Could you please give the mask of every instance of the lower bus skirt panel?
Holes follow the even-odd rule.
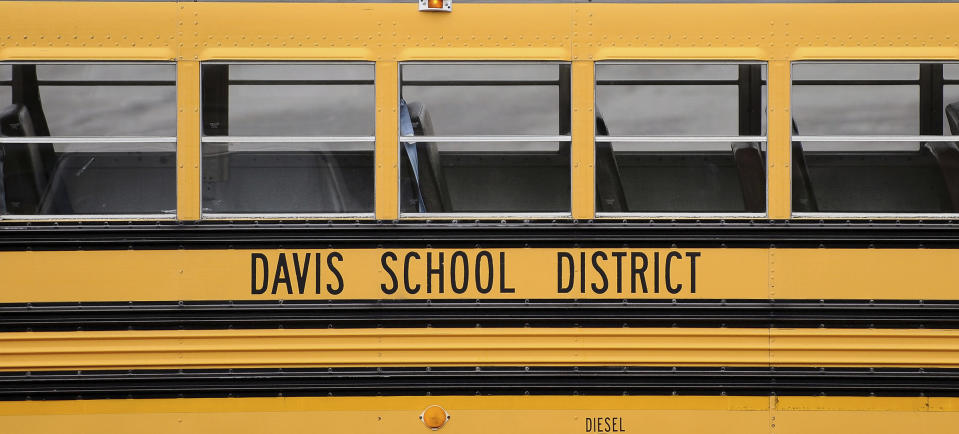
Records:
[[[591,395],[600,396],[642,395],[817,396],[959,397],[959,369],[833,368],[778,368],[756,367],[734,368],[713,367],[695,368],[643,367],[411,367],[401,368],[234,369],[13,372],[0,373],[0,400],[65,400],[88,399],[325,396],[560,395]]]

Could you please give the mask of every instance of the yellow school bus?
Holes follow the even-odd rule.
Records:
[[[956,3],[820,3],[424,2],[0,2],[0,402],[0,432],[376,432],[749,433],[954,431],[959,419],[959,300],[953,272],[959,256],[959,44]]]

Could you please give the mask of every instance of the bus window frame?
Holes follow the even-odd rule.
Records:
[[[208,136],[203,133],[202,117],[198,126],[200,139],[199,143],[201,156],[199,180],[203,179],[202,149],[205,143],[275,143],[279,144],[290,143],[311,144],[352,142],[357,143],[367,143],[373,145],[373,152],[376,153],[376,62],[370,60],[226,60],[199,61],[200,73],[199,85],[202,93],[203,79],[202,69],[204,65],[356,65],[367,66],[371,68],[372,105],[371,124],[373,134],[368,136]],[[375,220],[377,180],[374,160],[372,208],[370,212],[357,213],[353,212],[335,213],[279,213],[261,212],[239,213],[224,213],[206,212],[200,209],[201,220],[304,220],[312,219],[335,220]],[[199,186],[200,203],[202,204],[203,190],[202,181]]]
[[[114,221],[118,220],[133,221],[173,221],[178,220],[179,177],[175,176],[173,185],[174,196],[177,200],[171,213],[100,214],[0,214],[0,222],[12,222],[25,221],[29,222],[54,221]],[[78,144],[100,144],[105,143],[128,144],[134,143],[163,144],[172,143],[174,147],[174,156],[178,157],[180,151],[179,138],[179,130],[175,136],[46,136],[41,140],[26,140],[19,138],[0,137],[0,144],[9,143],[34,143],[40,141],[47,143]],[[109,60],[83,59],[79,60],[28,60],[0,61],[0,65],[166,65],[172,67],[174,71],[172,85],[175,92],[174,125],[179,122],[179,95],[176,91],[179,87],[179,77],[176,71],[178,61],[142,60]],[[137,82],[134,80],[82,80],[83,82],[100,83]],[[62,80],[38,80],[41,87],[45,83],[58,82]]]
[[[592,155],[593,178],[597,176],[596,143],[601,141],[610,142],[654,142],[687,141],[691,142],[702,141],[736,141],[750,143],[762,143],[766,148],[765,174],[764,178],[765,202],[764,211],[760,213],[746,212],[601,212],[594,208],[594,216],[599,219],[652,219],[656,220],[675,219],[767,219],[770,214],[770,162],[768,156],[768,148],[771,125],[768,121],[768,113],[763,113],[767,126],[765,133],[757,136],[710,136],[654,135],[625,135],[599,136],[594,128],[594,135]],[[601,65],[747,65],[761,65],[765,67],[767,76],[761,85],[766,87],[765,91],[767,104],[769,99],[769,84],[771,73],[768,60],[745,60],[725,59],[721,60],[683,59],[658,60],[652,59],[634,59],[632,60],[615,60],[597,61],[593,63],[594,77],[593,104],[594,112],[597,105],[598,86],[600,86],[596,77],[597,68]],[[721,80],[715,80],[717,85],[727,85]],[[681,82],[688,80],[675,80]]]
[[[573,155],[571,151],[568,168],[570,182],[569,197],[569,210],[557,212],[487,212],[411,213],[402,211],[402,171],[397,170],[395,176],[397,198],[397,212],[400,219],[412,221],[438,219],[503,219],[507,220],[530,219],[573,219]],[[482,135],[402,136],[399,130],[401,125],[400,113],[397,109],[397,141],[395,145],[398,150],[405,140],[416,139],[421,140],[428,139],[439,142],[492,142],[503,141],[536,143],[551,142],[569,142],[572,146],[573,138],[572,131],[566,135]],[[572,90],[575,79],[572,69],[572,62],[568,60],[497,60],[470,59],[466,60],[418,60],[397,62],[397,94],[402,99],[403,77],[403,65],[558,65],[567,65],[570,69],[568,96],[569,101],[570,117],[567,122],[572,123]],[[562,86],[562,76],[557,79],[557,86]],[[396,101],[397,107],[400,101]]]
[[[795,134],[789,129],[789,143],[797,142],[854,142],[858,141],[889,142],[920,142],[920,148],[923,142],[959,142],[959,135],[924,135],[920,134],[906,135],[889,134],[879,135],[834,134],[826,135],[809,135]],[[857,220],[888,219],[921,220],[925,219],[938,220],[951,220],[959,218],[959,212],[945,213],[843,212],[798,212],[794,210],[790,198],[790,218],[798,220],[815,220],[840,219]],[[918,66],[924,64],[959,65],[959,61],[955,60],[904,59],[816,59],[794,60],[789,61],[790,75],[789,91],[790,97],[790,114],[793,114],[793,87],[797,85],[793,73],[796,66],[802,64],[834,64],[843,65],[862,64],[911,65]],[[802,80],[808,82],[799,85],[815,85],[814,81],[822,81],[840,85],[844,82],[853,82],[862,80],[833,80],[826,79],[822,80]],[[948,79],[943,77],[942,86],[951,85],[959,85],[959,79]],[[913,83],[920,87],[923,79],[920,73]],[[918,114],[921,128],[923,121],[921,114],[923,108],[920,102]],[[792,197],[794,186],[790,183],[789,197]],[[789,154],[789,162],[794,161],[791,148]],[[877,85],[886,80],[876,79]],[[901,81],[889,78],[890,82]],[[940,114],[939,122],[941,126],[942,119]],[[944,94],[940,94],[940,101]]]

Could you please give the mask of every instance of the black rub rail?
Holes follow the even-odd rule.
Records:
[[[665,395],[812,396],[959,396],[959,369],[836,368],[832,369],[748,367],[741,368],[705,367],[616,367],[497,367],[273,369],[161,370],[42,372],[18,372],[0,373],[0,400],[54,400],[154,398],[318,396],[414,396],[437,395]]]
[[[717,247],[886,248],[959,248],[959,221],[949,220],[801,220],[684,220],[680,221],[656,220],[503,220],[499,221],[475,220],[413,222],[399,221],[259,221],[246,220],[187,222],[167,221],[7,222],[0,224],[0,250],[147,249],[302,248],[394,248],[453,247],[469,248],[524,247]]]
[[[959,329],[959,301],[771,300],[498,300],[437,301],[346,300],[342,301],[220,301],[0,304],[0,332],[100,330],[246,329],[300,328],[322,329],[456,327],[715,327],[748,328],[786,327],[795,328],[909,328]]]

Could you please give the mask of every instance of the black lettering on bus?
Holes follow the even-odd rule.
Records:
[[[493,287],[494,271],[493,272],[492,256],[490,252],[484,250],[477,254],[475,266],[475,282],[478,292],[485,294],[489,293]],[[481,272],[482,264],[484,257],[486,260],[487,278],[487,282],[485,286],[483,285],[481,277],[482,276]]]
[[[313,256],[314,261],[317,263],[313,264],[313,269],[316,270],[316,281],[313,286],[313,290],[314,290],[318,296],[324,292],[321,291],[323,282],[323,265],[321,261],[324,255],[317,251]]]
[[[411,259],[419,259],[421,258],[419,254],[415,252],[409,252],[405,255],[404,262],[404,284],[406,292],[410,294],[416,294],[420,289],[420,284],[416,284],[415,286],[411,287],[409,277],[409,267]]]
[[[586,271],[585,273],[586,265],[586,260],[585,262],[586,252],[580,252],[580,262],[579,266],[580,274],[580,285],[581,293],[585,293],[586,291],[585,279]]]
[[[674,288],[671,284],[671,262],[672,258],[677,258],[675,259],[682,260],[682,256],[679,252],[671,251],[666,255],[665,270],[664,269],[666,288],[669,293],[674,294],[679,293],[682,289],[683,285],[680,283]]]
[[[386,251],[381,257],[381,263],[383,268],[388,274],[392,282],[392,286],[388,288],[385,284],[381,284],[381,290],[386,294],[393,294],[397,291],[398,287],[398,281],[395,272],[391,268],[387,262],[388,258],[394,261],[397,261],[397,256],[391,251]]]
[[[647,285],[645,277],[645,272],[648,265],[648,258],[643,252],[632,252],[631,257],[631,293],[636,293],[636,276],[639,275],[642,286],[642,292],[647,294]],[[643,263],[641,268],[637,268],[636,261],[640,257]]]
[[[611,255],[616,258],[616,293],[622,293],[622,259],[626,256],[627,252],[612,252]]]
[[[690,293],[696,293],[696,258],[702,255],[700,252],[687,252],[685,257],[690,258]]]
[[[307,253],[301,270],[298,254],[293,252],[294,272],[297,283],[297,288],[300,295],[304,294],[306,282],[310,265],[311,253]]]
[[[592,264],[594,268],[599,274],[603,282],[602,287],[598,287],[596,283],[592,283],[591,286],[593,291],[598,294],[601,294],[606,292],[608,288],[608,279],[606,274],[602,267],[598,263],[597,259],[601,257],[603,261],[606,261],[608,258],[604,252],[600,251],[595,251],[592,256]]]
[[[426,293],[432,293],[432,276],[436,274],[439,278],[439,293],[443,293],[445,281],[444,276],[444,252],[438,252],[438,264],[436,268],[432,268],[432,252],[427,252],[427,256]]]
[[[466,253],[462,251],[455,251],[451,256],[451,267],[450,271],[451,285],[452,290],[457,294],[461,294],[465,292],[469,283],[469,262]],[[457,262],[459,259],[463,264],[463,283],[460,287],[457,282]]]
[[[557,293],[568,293],[572,290],[574,279],[574,267],[573,256],[567,252],[557,252]],[[564,287],[563,280],[564,262],[569,263],[569,270],[568,274],[569,284]]]
[[[251,253],[251,294],[264,294],[267,289],[269,277],[268,275],[269,263],[267,256],[261,253]],[[262,277],[261,284],[257,286],[258,270],[262,270]],[[262,267],[258,267],[258,262],[262,263]]]
[[[654,293],[659,293],[660,281],[660,267],[659,252],[654,252]]]
[[[327,265],[336,278],[337,282],[337,286],[335,289],[331,284],[327,284],[326,287],[330,294],[335,295],[340,294],[344,288],[344,281],[339,271],[333,263],[334,258],[339,262],[343,261],[342,255],[338,252],[335,251],[328,254],[327,259]]]
[[[506,269],[505,252],[500,252],[499,256],[500,262],[500,268],[501,272],[500,277],[500,293],[515,293],[515,288],[506,287],[505,283],[506,281]]]
[[[280,283],[282,282],[286,285],[288,294],[292,295],[293,293],[292,284],[290,279],[288,267],[285,253],[280,253],[278,259],[277,266],[274,278],[271,294],[276,294]]]

